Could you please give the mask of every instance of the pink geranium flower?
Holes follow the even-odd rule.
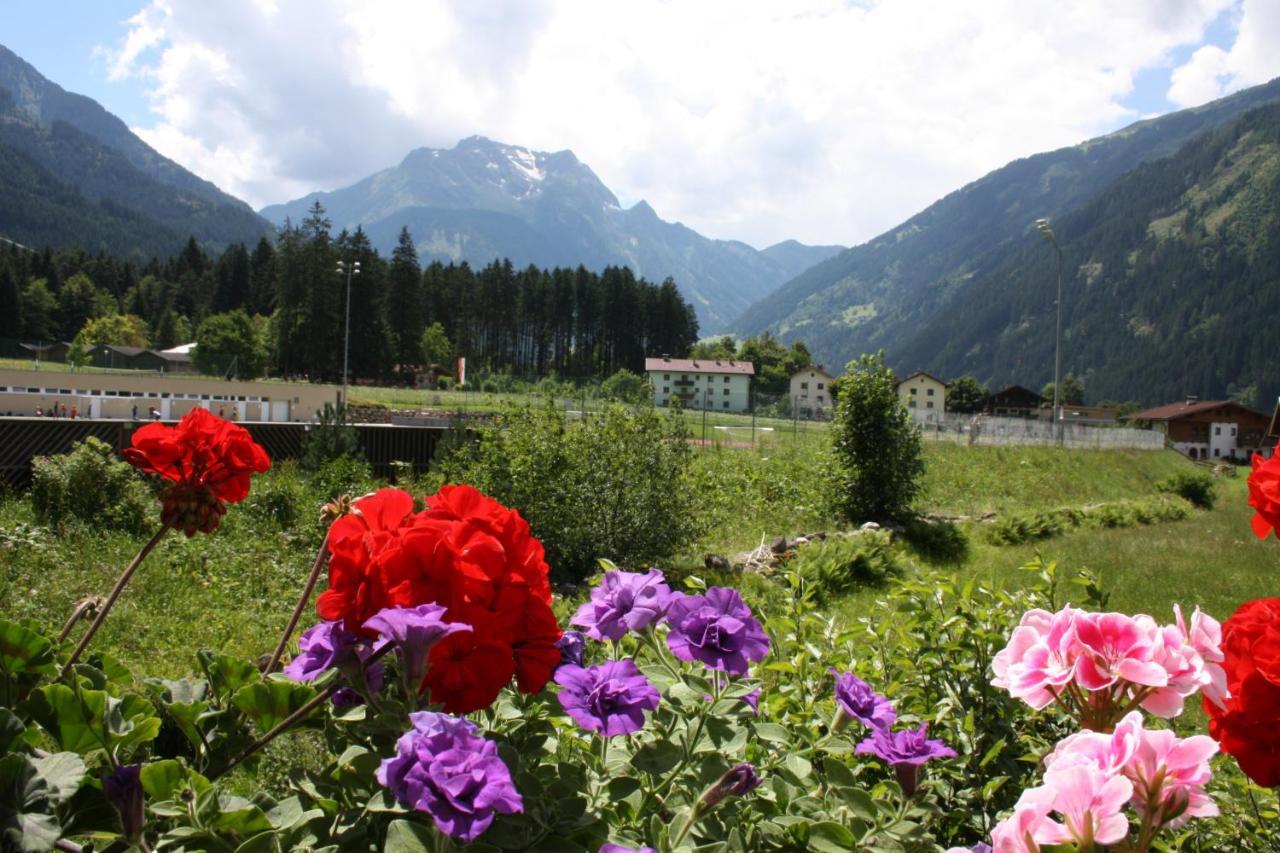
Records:
[[[1067,767],[1045,777],[1046,796],[1051,798],[1052,810],[1062,817],[1062,823],[1047,821],[1036,834],[1036,841],[1042,844],[1085,843],[1116,844],[1129,834],[1129,822],[1123,811],[1134,791],[1132,782],[1120,775],[1110,776],[1096,769],[1081,764]]]
[[[1142,730],[1141,744],[1123,772],[1134,784],[1132,803],[1138,814],[1159,828],[1178,828],[1194,817],[1210,817],[1219,815],[1219,809],[1203,788],[1213,775],[1208,761],[1219,750],[1212,738],[1202,734],[1180,739],[1170,730]],[[1128,716],[1137,717],[1137,711]]]
[[[1055,614],[1037,608],[1027,611],[1014,631],[1006,648],[997,654],[992,665],[995,676],[991,684],[1007,690],[1016,698],[1021,699],[1038,710],[1048,706],[1074,676],[1078,647],[1073,630],[1074,619],[1080,612],[1068,606]]]
[[[1081,647],[1076,667],[1076,677],[1081,686],[1092,691],[1110,687],[1122,679],[1133,684],[1154,687],[1165,687],[1168,682],[1168,673],[1153,659],[1159,643],[1158,628],[1150,617],[1136,618],[1118,613],[1080,613],[1074,621],[1075,637]]]

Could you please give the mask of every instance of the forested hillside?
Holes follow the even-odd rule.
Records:
[[[1087,203],[1116,180],[1142,163],[1169,156],[1200,135],[1233,122],[1250,109],[1280,100],[1280,80],[1202,106],[1138,123],[1106,137],[1012,163],[947,196],[898,227],[865,244],[849,249],[811,268],[747,311],[733,326],[742,335],[770,329],[786,340],[805,339],[816,360],[838,365],[859,353],[884,347],[891,363],[904,371],[926,366],[950,377],[961,374],[976,356],[968,348],[991,341],[960,340],[952,327],[954,313],[1013,310],[1012,306],[990,305],[992,294],[974,285],[1011,257],[1032,247],[1050,272],[1053,265],[1032,224],[1039,217],[1059,218]],[[1023,384],[1037,385],[1051,374],[1051,363],[1027,357],[1002,364],[986,361],[982,377],[994,381],[1012,377]],[[1155,389],[1144,385],[1121,395],[1146,399]],[[1201,388],[1200,394],[1216,393],[1213,388]],[[1000,330],[986,329],[984,334],[1000,334]]]
[[[247,206],[152,150],[117,118],[89,98],[64,91],[10,51],[0,46],[0,200],[0,236],[35,245],[77,246],[104,250],[120,256],[175,253],[190,235],[218,250],[235,242],[251,243],[272,229]]]
[[[1191,393],[1214,398],[1231,395],[1269,410],[1280,393],[1280,363],[1276,363],[1273,319],[1280,315],[1280,104],[1253,110],[1232,124],[1191,141],[1172,157],[1143,164],[1056,224],[1056,236],[1065,256],[1063,370],[1083,378],[1088,398],[1169,402]],[[902,314],[904,333],[893,349],[897,361],[951,374],[972,373],[998,384],[1018,380],[1036,383],[1052,376],[1055,270],[1052,248],[1030,235],[1020,249],[989,270],[980,271],[954,297],[934,309],[945,316],[945,335],[922,317],[916,334],[905,334],[913,316]]]
[[[412,238],[404,231],[389,259],[381,255],[362,231],[333,233],[324,210],[316,205],[298,226],[285,228],[274,242],[261,238],[252,250],[237,242],[213,259],[194,240],[172,258],[141,265],[79,250],[34,252],[10,245],[0,247],[0,345],[16,355],[16,341],[73,340],[92,321],[115,315],[136,315],[150,347],[164,348],[195,340],[203,351],[239,355],[241,364],[281,374],[331,380],[341,375],[346,278],[336,271],[339,262],[361,264],[351,288],[351,370],[353,377],[387,379],[411,376],[414,368],[466,355],[473,371],[602,378],[622,368],[642,372],[644,356],[657,352],[684,354],[699,336],[695,313],[670,280],[656,285],[623,268],[516,268],[508,261],[495,261],[482,268],[434,262],[422,268]]]

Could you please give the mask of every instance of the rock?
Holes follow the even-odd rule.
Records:
[[[771,541],[770,550],[775,554],[782,554],[786,552],[788,548],[788,543],[786,537],[780,536]]]
[[[861,525],[860,530],[878,530],[882,527],[877,522],[868,521]]]
[[[722,555],[711,553],[707,553],[704,557],[704,564],[707,569],[716,571],[727,572],[731,571],[732,567],[728,559]]]

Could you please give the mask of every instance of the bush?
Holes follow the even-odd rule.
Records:
[[[821,600],[848,592],[859,586],[882,584],[888,577],[902,574],[904,562],[893,546],[893,537],[889,531],[867,530],[852,536],[830,538],[805,544],[798,550],[789,567],[798,573]]]
[[[357,496],[370,492],[375,488],[372,471],[362,459],[341,456],[323,464],[311,477],[312,486],[322,500],[327,500],[344,495]]]
[[[328,463],[341,459],[360,460],[364,458],[357,430],[346,423],[345,407],[326,403],[319,415],[317,423],[310,426],[304,438],[300,465],[305,470],[314,472],[319,471]]]
[[[300,520],[314,521],[304,517],[303,510],[309,511],[318,507],[306,507],[306,492],[300,479],[296,463],[290,460],[274,464],[269,472],[256,478],[249,496],[244,503],[246,511],[255,518],[275,525],[284,530],[294,527]]]
[[[1199,471],[1184,471],[1172,474],[1157,485],[1158,491],[1177,495],[1185,499],[1195,506],[1204,509],[1212,509],[1216,500],[1215,484],[1212,476],[1207,473]]]
[[[834,442],[833,505],[844,519],[852,523],[906,518],[919,488],[924,468],[920,434],[909,413],[899,401],[894,374],[884,363],[883,353],[849,362],[843,378],[832,433]]]
[[[931,562],[951,564],[962,564],[967,558],[969,551],[969,540],[964,531],[957,525],[949,521],[915,518],[907,521],[904,525],[904,539],[915,554]]]
[[[97,438],[88,437],[82,442],[75,443],[70,453],[34,459],[31,497],[34,514],[41,523],[56,527],[73,518],[104,529],[117,529],[135,533],[144,530],[154,511],[154,500],[148,487],[131,465],[117,459],[111,447]]]
[[[988,537],[993,544],[1010,545],[1057,536],[1072,529],[1084,527],[1123,528],[1183,519],[1191,513],[1192,505],[1181,497],[1160,495],[1151,497],[1105,503],[1086,508],[1059,508],[1023,514],[1012,514],[1000,517],[988,531]]]
[[[521,512],[545,547],[548,561],[558,578],[578,581],[594,573],[599,556],[632,566],[668,558],[695,536],[695,493],[688,474],[691,451],[683,425],[677,419],[660,417],[650,406],[633,413],[615,405],[588,419],[568,423],[550,402],[540,407],[511,410],[500,419],[499,426],[458,447],[439,467],[447,482],[469,483]]]

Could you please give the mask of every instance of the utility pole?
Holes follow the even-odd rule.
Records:
[[[1047,219],[1041,218],[1035,224],[1042,237],[1052,245],[1057,254],[1057,275],[1056,328],[1054,366],[1053,418],[1055,439],[1059,445],[1063,445],[1063,436],[1060,399],[1061,400],[1060,356],[1062,332],[1062,294],[1064,261],[1063,254]]]
[[[347,417],[348,399],[349,364],[350,322],[350,305],[351,299],[352,277],[360,273],[360,262],[356,261],[348,265],[339,259],[336,270],[337,274],[346,276],[345,325],[342,382],[342,397],[343,419],[345,423]]]

